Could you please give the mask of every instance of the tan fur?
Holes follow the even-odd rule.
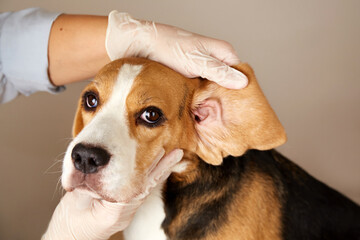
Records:
[[[108,239],[110,240],[124,240],[124,237],[122,232],[119,232],[115,234]]]
[[[119,66],[115,65],[107,65],[101,69],[93,81],[82,91],[81,96],[86,92],[91,90],[98,94],[99,98],[99,106],[95,112],[90,112],[84,111],[82,97],[78,102],[78,108],[75,117],[73,127],[73,137],[76,137],[81,130],[87,125],[94,116],[101,108],[102,105],[104,105],[110,96],[115,82],[117,72]]]
[[[178,111],[183,101],[184,94],[189,86],[197,83],[190,80],[159,64],[152,62],[144,62],[143,69],[136,79],[127,99],[126,103],[129,120],[131,136],[135,138],[138,144],[137,155],[137,164],[139,173],[143,172],[148,167],[148,163],[151,162],[157,152],[163,147],[167,153],[176,148],[187,145],[194,145],[186,130],[195,128],[191,122],[190,112],[184,110],[181,120]],[[166,123],[162,126],[151,128],[141,125],[136,125],[136,121],[133,116],[140,110],[150,106],[156,106],[162,110],[167,119]],[[190,98],[187,98],[187,105],[190,105]]]
[[[229,212],[230,213],[228,222],[218,231],[216,235],[211,236],[205,239],[228,239],[226,240],[239,239],[239,235],[243,240],[277,240],[281,239],[281,215],[280,208],[281,206],[272,181],[259,173],[253,175],[249,174],[244,180],[242,190],[237,195],[235,202]]]

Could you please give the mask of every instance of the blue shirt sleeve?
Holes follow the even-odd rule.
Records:
[[[53,22],[59,15],[59,13],[51,13],[38,8],[33,8],[15,12],[0,13],[0,103],[4,103],[10,101],[20,94],[27,96],[38,91],[45,91],[53,93],[59,92],[65,89],[64,86],[55,86],[51,84],[48,74],[48,44],[51,27]]]

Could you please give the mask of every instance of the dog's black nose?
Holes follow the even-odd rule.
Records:
[[[73,148],[71,156],[73,160],[75,168],[80,171],[86,174],[89,174],[97,172],[98,168],[105,165],[109,162],[110,158],[110,154],[104,149],[99,147],[89,146],[79,143]]]

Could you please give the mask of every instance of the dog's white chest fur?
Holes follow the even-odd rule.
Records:
[[[133,220],[128,228],[124,232],[125,240],[166,240],[166,236],[161,226],[162,223],[165,217],[164,204],[162,199],[162,195],[161,191],[162,187],[162,183],[161,186],[157,186],[147,198],[135,215]]]

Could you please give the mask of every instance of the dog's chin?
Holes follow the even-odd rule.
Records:
[[[104,200],[110,202],[121,202],[126,203],[130,202],[134,199],[143,194],[143,186],[146,186],[142,181],[138,179],[130,181],[134,184],[126,184],[123,186],[119,186],[117,187],[104,185],[99,179],[98,175],[86,175],[76,172],[69,176],[71,177],[63,176],[62,179],[62,183],[63,187],[67,192],[71,192],[75,190],[80,191],[85,194],[95,199],[99,199]]]
[[[83,184],[76,187],[67,188],[65,189],[66,191],[71,192],[75,190],[83,194],[89,195],[91,197],[95,199],[104,200],[110,202],[118,202],[118,201],[108,196],[107,195],[100,192],[96,191],[87,185],[85,184]]]
[[[76,191],[81,192],[83,194],[89,195],[91,197],[95,199],[103,199],[103,197],[101,195],[94,191],[89,188],[90,187],[84,186],[79,186],[75,188],[72,191],[76,189]]]

